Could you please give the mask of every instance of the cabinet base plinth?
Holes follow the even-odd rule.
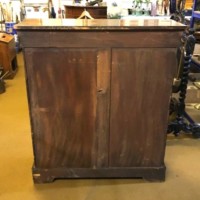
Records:
[[[164,181],[165,179],[165,173],[166,169],[165,165],[160,167],[143,167],[121,168],[106,168],[102,169],[80,168],[64,168],[38,169],[40,168],[33,167],[33,177],[34,183],[48,183],[52,182],[56,179],[65,179],[69,178],[72,179],[93,178],[143,178],[144,180],[151,181]]]

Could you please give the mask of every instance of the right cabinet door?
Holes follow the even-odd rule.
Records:
[[[167,124],[169,103],[169,100],[173,78],[176,70],[176,49],[172,48],[116,48],[112,50],[112,67],[111,88],[110,133],[109,167],[154,167],[163,165],[164,159]]]

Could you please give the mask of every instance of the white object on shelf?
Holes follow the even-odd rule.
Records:
[[[49,14],[48,10],[46,6],[37,6],[39,7],[35,6],[37,7],[31,6],[25,6],[26,18],[44,18],[42,19],[47,18],[49,18]]]
[[[36,0],[38,1],[34,0],[24,0],[24,4],[48,4],[48,0]]]
[[[151,3],[151,16],[156,16],[157,14],[157,0],[152,0]]]

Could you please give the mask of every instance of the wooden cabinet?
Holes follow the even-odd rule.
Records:
[[[9,72],[9,76],[8,74],[7,78],[11,78],[10,79],[14,77],[16,73],[18,68],[17,63],[16,55],[15,44],[14,37],[11,35],[3,33],[0,33],[0,67],[2,67],[4,71],[4,73]]]
[[[167,124],[169,103],[173,78],[176,71],[176,49],[180,44],[180,36],[185,27],[173,21],[145,20],[136,21],[118,20],[60,20],[45,20],[25,21],[17,26],[18,34],[24,49],[24,53],[31,124],[34,154],[33,178],[36,183],[52,181],[56,178],[95,178],[104,177],[108,178],[117,177],[142,177],[149,180],[165,180],[165,169],[164,160]]]
[[[98,19],[103,19],[107,18],[107,7],[103,6],[72,6],[66,5],[65,8],[65,17],[68,18],[77,18],[81,15],[84,10],[88,11],[93,18]]]

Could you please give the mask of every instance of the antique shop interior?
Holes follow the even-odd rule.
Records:
[[[199,0],[0,0],[0,131],[0,200],[7,200],[52,200],[56,199],[75,200],[157,200],[180,200],[200,199],[200,174],[198,170],[200,166],[200,6]]]

